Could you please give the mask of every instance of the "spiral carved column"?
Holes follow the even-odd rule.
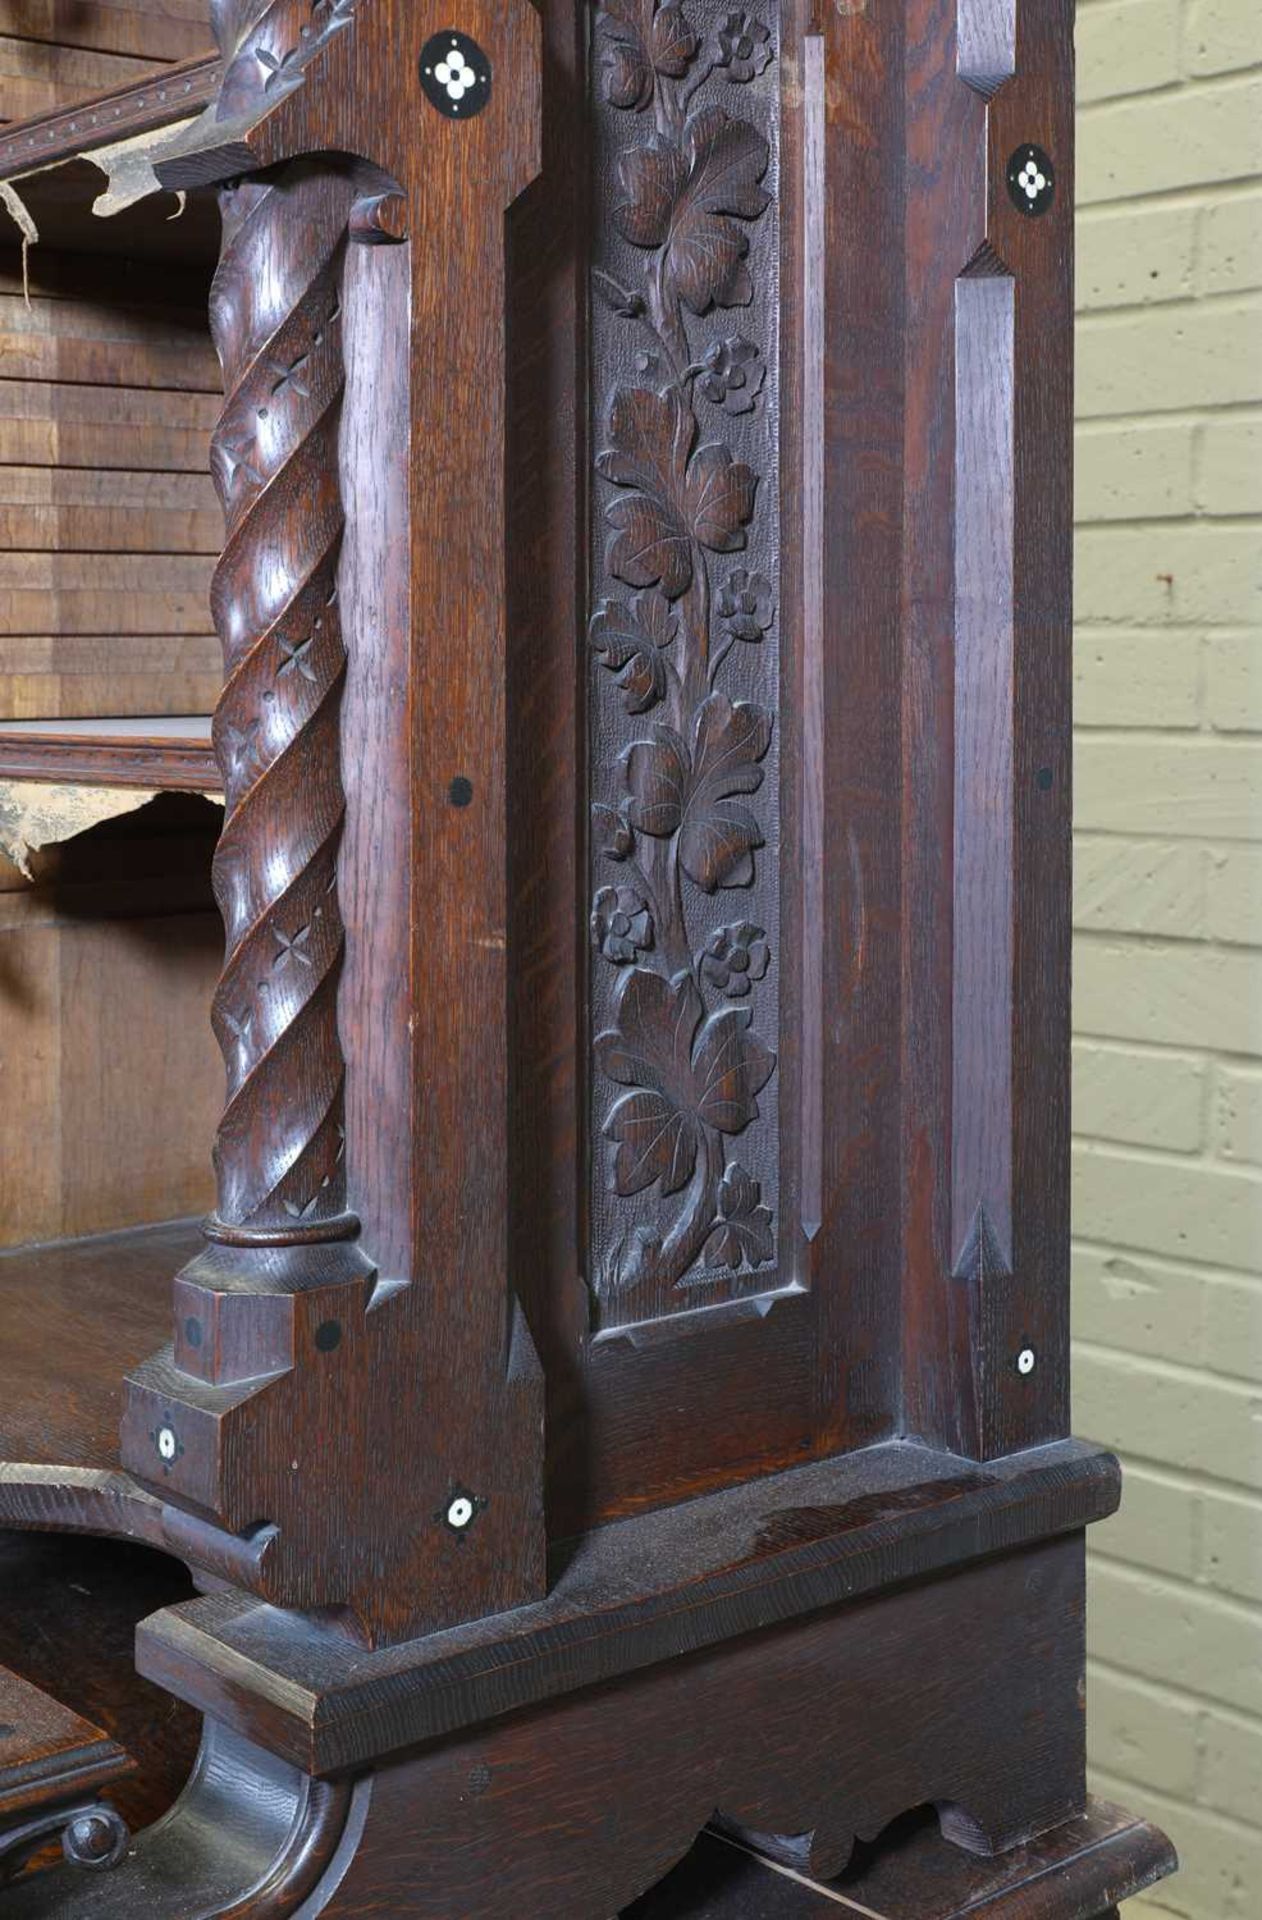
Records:
[[[346,1208],[343,1156],[343,1060],[337,1032],[337,992],[344,942],[335,871],[345,805],[340,770],[339,712],[346,664],[335,579],[345,520],[338,479],[337,439],[344,382],[338,292],[353,187],[333,173],[294,165],[272,180],[250,179],[221,194],[225,240],[211,298],[212,326],[224,371],[227,400],[212,446],[212,465],[225,512],[228,538],[212,586],[212,610],[224,649],[226,681],[214,722],[215,751],[224,779],[227,817],[214,868],[215,892],[226,924],[227,958],[212,1014],[228,1075],[228,1100],[215,1151],[219,1199],[210,1234],[240,1244],[338,1238],[355,1230]]]

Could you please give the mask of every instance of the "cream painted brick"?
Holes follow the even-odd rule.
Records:
[[[1076,542],[1075,614],[1078,621],[1139,625],[1262,625],[1262,544],[1254,528],[1201,525],[1154,526],[1140,529],[1086,528],[1079,531]]]
[[[1079,322],[1076,349],[1077,410],[1079,421],[1098,416],[1159,415],[1164,412],[1256,402],[1262,394],[1262,303],[1253,295],[1144,312],[1087,316]]]
[[[1079,87],[1077,298],[1079,303],[1075,691],[1079,760],[1075,848],[1076,1001],[1073,1303],[1078,1427],[1121,1450],[1126,1466],[1122,1512],[1092,1532],[1088,1741],[1094,1787],[1164,1824],[1182,1852],[1182,1872],[1122,1911],[1202,1920],[1262,1920],[1262,1491],[1257,1491],[1262,1445],[1262,1176],[1258,1135],[1262,1045],[1262,780],[1250,735],[1262,733],[1262,525],[1262,416],[1262,195],[1262,70],[1262,4],[1262,0],[1179,0],[1182,83],[1169,68],[1169,15],[1157,0],[1088,0],[1078,9]]]
[[[1087,1669],[1087,1712],[1095,1763],[1155,1789],[1194,1798],[1200,1772],[1199,1745],[1203,1711],[1185,1698],[1089,1661]]]
[[[1076,835],[1074,850],[1074,924],[1079,929],[1200,938],[1206,930],[1206,885],[1210,856],[1206,850],[1189,844]]]
[[[1217,1069],[1213,1108],[1214,1146],[1222,1158],[1262,1167],[1262,1069],[1223,1065]]]
[[[1156,1463],[1195,1472],[1219,1474],[1242,1486],[1262,1490],[1262,1388],[1139,1356],[1080,1346],[1076,1351],[1073,1389],[1075,1429],[1085,1435]]]
[[[1077,1243],[1072,1251],[1072,1329],[1077,1340],[1123,1352],[1176,1361],[1198,1358],[1202,1352],[1206,1282],[1203,1276],[1143,1256]]]
[[[1099,1560],[1088,1564],[1088,1635],[1094,1657],[1133,1674],[1162,1676],[1167,1683],[1249,1713],[1262,1713],[1262,1614],[1200,1589],[1186,1588],[1142,1572]],[[1262,1865],[1262,1837],[1259,1833],[1259,1861]]]
[[[1197,1057],[1170,1052],[1145,1052],[1082,1041],[1073,1047],[1073,1121],[1075,1133],[1107,1140],[1184,1152],[1194,1151],[1201,1143],[1206,1077],[1205,1063]]]
[[[1196,633],[1128,632],[1108,628],[1078,629],[1074,641],[1075,717],[1078,726],[1196,728],[1200,717],[1200,637]]]
[[[1204,1294],[1205,1322],[1203,1356],[1206,1364],[1214,1370],[1262,1386],[1262,1281],[1251,1278],[1235,1278],[1222,1274],[1207,1276]],[[1260,1508],[1257,1518],[1260,1552],[1262,1548],[1262,1512]]]
[[[1262,287],[1262,194],[1238,195],[1204,207],[1199,214],[1199,246],[1195,274],[1196,292],[1207,295]],[[1178,284],[1183,284],[1182,254],[1179,255]]]
[[[1081,311],[1151,304],[1190,296],[1194,290],[1198,224],[1204,217],[1200,210],[1190,205],[1084,210],[1077,222],[1075,279],[1077,303]],[[1248,238],[1225,228],[1215,232],[1214,271],[1229,291],[1262,283],[1262,273],[1257,280],[1230,278],[1240,271],[1236,255],[1249,246]]]
[[[1158,735],[1137,739],[1108,739],[1087,735],[1077,740],[1075,752],[1075,814],[1084,830],[1223,840],[1262,838],[1262,743],[1218,740],[1171,741]]]
[[[1249,178],[1262,171],[1262,81],[1251,77],[1204,87],[1185,87],[1167,95],[1088,107],[1079,117],[1077,148],[1078,196],[1082,205],[1223,181]]]
[[[1262,954],[1178,944],[1155,945],[1081,935],[1075,946],[1074,1000],[1075,1022],[1079,1033],[1115,1039],[1262,1056]]]
[[[1075,513],[1080,522],[1186,516],[1193,508],[1193,460],[1196,430],[1189,424],[1142,424],[1111,422],[1105,425],[1079,427],[1075,437]]]
[[[1262,12],[1253,0],[1241,5],[1241,0],[1189,0],[1185,14],[1184,63],[1189,74],[1201,77],[1262,65]]]
[[[1214,727],[1223,731],[1262,732],[1262,632],[1243,634],[1214,633],[1207,642],[1204,656],[1205,716]]]
[[[1234,847],[1211,854],[1206,874],[1207,894],[1206,916],[1207,930],[1213,938],[1234,944],[1262,946],[1262,850],[1243,847]]]
[[[1103,4],[1080,10],[1077,22],[1077,99],[1082,104],[1161,87],[1178,78],[1181,61],[1179,0],[1106,0]]]
[[[1201,1521],[1204,1543],[1204,1576],[1215,1588],[1262,1604],[1262,1505],[1255,1496],[1206,1489],[1201,1501]]]
[[[1090,1776],[1092,1789],[1107,1798],[1126,1803],[1157,1823],[1172,1839],[1180,1855],[1180,1871],[1161,1883],[1139,1901],[1126,1903],[1122,1910],[1125,1920],[1139,1920],[1140,1913],[1149,1910],[1179,1916],[1179,1920],[1258,1920],[1258,1890],[1262,1885],[1262,1829],[1240,1823],[1146,1788],[1134,1792],[1130,1782],[1092,1766]]]
[[[1198,1797],[1201,1803],[1245,1822],[1257,1820],[1262,1804],[1262,1720],[1224,1714],[1217,1721],[1212,1742],[1206,1751],[1202,1785]],[[1167,1726],[1164,1730],[1169,1740],[1175,1730]],[[1163,1730],[1154,1720],[1154,1732],[1160,1734]],[[1166,1781],[1154,1781],[1154,1786],[1165,1787]]]
[[[1199,429],[1196,456],[1196,498],[1198,507],[1210,515],[1233,516],[1262,513],[1262,418],[1255,416],[1241,419],[1231,417],[1207,422]]]
[[[1247,1273],[1253,1270],[1262,1240],[1262,1178],[1253,1173],[1209,1162],[1162,1158],[1140,1158],[1138,1154],[1078,1143],[1073,1152],[1073,1216],[1076,1235],[1119,1248],[1163,1254],[1172,1259],[1225,1267]],[[1254,1439],[1262,1448],[1262,1400],[1258,1400]],[[1227,1477],[1239,1479],[1234,1463]]]
[[[1132,1565],[1192,1582],[1200,1568],[1202,1496],[1184,1484],[1148,1468],[1127,1463],[1124,1468],[1122,1505],[1116,1514],[1091,1529],[1089,1539],[1092,1551]]]

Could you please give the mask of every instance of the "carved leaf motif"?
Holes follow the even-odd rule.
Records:
[[[726,307],[748,305],[753,293],[746,260],[750,240],[733,219],[754,220],[766,209],[770,197],[760,184],[771,157],[767,141],[755,127],[711,106],[690,118],[685,128],[683,152],[662,136],[624,154],[619,164],[619,182],[623,197],[612,214],[624,237],[637,246],[665,248],[665,274],[671,286],[694,313],[702,314],[715,304]]]
[[[597,466],[604,477],[631,492],[611,505],[606,516],[618,532],[609,549],[610,570],[632,585],[648,586],[660,581],[664,592],[673,600],[691,583],[693,564],[689,536],[682,512],[688,462],[697,426],[683,395],[674,387],[661,394],[640,387],[616,391],[610,412],[610,448],[598,455]]]
[[[770,744],[773,717],[767,710],[714,693],[703,702],[698,712],[692,754],[672,728],[656,727],[651,741],[634,742],[622,756],[630,795],[627,812],[631,825],[659,838],[679,833],[679,862],[690,878],[705,891],[750,884],[754,875],[753,851],[764,843],[756,818],[735,796],[755,792],[763,780],[762,761]]]
[[[646,388],[620,389],[612,399],[609,428],[610,446],[598,455],[597,466],[606,479],[630,491],[607,508],[607,518],[616,531],[607,556],[611,571],[629,584],[644,587],[659,583],[669,599],[676,599],[691,584],[693,569],[692,539],[715,551],[730,552],[746,546],[745,529],[753,513],[757,479],[746,463],[734,461],[727,447],[712,442],[692,453],[698,425],[683,390],[673,386],[660,393]]]
[[[609,274],[599,269],[593,269],[592,280],[594,290],[612,312],[624,318],[637,318],[645,312],[645,302],[643,297],[625,288]]]
[[[620,862],[626,860],[634,850],[635,836],[629,824],[616,809],[598,803],[592,810],[593,843],[597,851],[612,860]]]
[[[757,1097],[774,1068],[774,1057],[750,1030],[749,1009],[729,1009],[707,1016],[693,976],[684,972],[670,982],[646,968],[632,969],[615,1003],[615,1027],[596,1038],[596,1054],[606,1075],[634,1090],[618,1100],[605,1122],[604,1134],[616,1144],[612,1175],[617,1193],[628,1197],[659,1181],[664,1195],[676,1192],[689,1180],[695,1166],[703,1125],[728,1134],[740,1133],[758,1115]]]
[[[698,36],[692,31],[679,4],[658,5],[658,0],[604,0],[600,19],[607,33],[608,53],[605,68],[606,96],[613,106],[640,111],[653,99],[657,73],[676,78],[684,76],[698,45]]]
[[[608,670],[617,674],[628,714],[643,714],[663,697],[666,685],[666,665],[661,652],[675,641],[679,624],[667,601],[655,590],[638,593],[629,605],[613,599],[603,600],[588,629],[590,641]]]
[[[738,1269],[744,1260],[753,1268],[770,1261],[774,1254],[771,1211],[761,1203],[761,1185],[736,1161],[727,1168],[719,1190],[719,1219],[706,1245],[704,1257],[708,1263]]]

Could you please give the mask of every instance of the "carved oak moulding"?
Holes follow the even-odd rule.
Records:
[[[795,1284],[779,1260],[779,655],[778,634],[779,8],[756,15],[704,0],[685,8],[609,0],[597,11],[591,72],[595,178],[590,356],[595,458],[591,527],[590,825],[592,1093],[590,1282],[599,1332],[768,1296]]]

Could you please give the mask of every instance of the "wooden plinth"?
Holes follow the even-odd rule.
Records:
[[[649,1894],[625,1910],[621,1920],[844,1920],[847,1914],[873,1920],[956,1920],[966,1912],[972,1920],[1110,1920],[1122,1902],[1175,1870],[1175,1852],[1160,1831],[1104,1801],[1092,1800],[1083,1815],[996,1859],[975,1857],[944,1841],[932,1815],[922,1814],[898,1823],[873,1846],[860,1848],[848,1870],[827,1885],[760,1855],[743,1842],[713,1830],[703,1835],[684,1862]]]

